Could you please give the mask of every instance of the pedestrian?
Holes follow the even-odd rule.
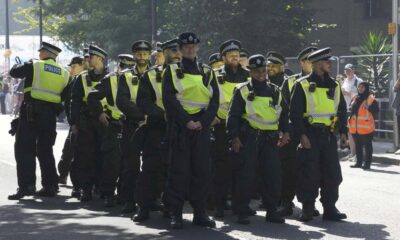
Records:
[[[212,152],[213,166],[213,177],[211,197],[215,206],[215,217],[220,218],[224,218],[224,210],[227,205],[227,201],[228,195],[232,187],[233,172],[232,167],[232,158],[229,149],[229,140],[226,131],[226,121],[230,104],[234,93],[234,89],[237,84],[248,81],[249,76],[249,72],[240,65],[240,58],[241,42],[235,39],[231,39],[224,42],[220,45],[220,54],[222,57],[223,65],[215,71],[218,83],[220,100],[217,115],[212,124],[215,141],[213,144],[214,146],[214,151]],[[252,211],[249,206],[249,211]]]
[[[373,148],[372,142],[375,129],[375,121],[379,108],[374,96],[369,89],[369,83],[363,82],[358,85],[358,94],[354,96],[350,104],[350,113],[348,122],[349,126],[349,131],[352,135],[355,141],[356,153],[356,163],[350,167],[354,168],[362,168],[365,170],[371,169],[370,168],[372,160]],[[365,158],[363,153],[365,148]]]
[[[398,129],[400,129],[400,92],[400,73],[398,77],[398,78],[393,88],[393,90],[396,94],[394,95],[396,95],[392,104],[392,108],[396,110],[397,123]],[[400,134],[397,135],[399,136],[395,136],[393,137],[397,137],[400,142]]]
[[[214,72],[209,66],[198,62],[197,57],[199,39],[193,32],[186,32],[179,35],[179,49],[182,54],[182,61],[176,64],[171,64],[164,73],[162,95],[171,135],[168,141],[172,141],[171,148],[171,153],[166,192],[166,198],[171,214],[171,227],[177,229],[182,228],[182,214],[184,201],[188,199],[194,211],[193,224],[208,227],[215,227],[215,222],[208,217],[205,210],[211,179],[210,136],[210,126],[216,115],[219,104],[219,93]]]
[[[347,218],[347,216],[336,208],[336,203],[339,197],[339,186],[343,179],[339,162],[337,148],[336,129],[339,130],[341,141],[345,141],[347,132],[346,103],[341,92],[340,84],[330,77],[330,73],[332,68],[332,52],[331,48],[323,48],[308,55],[308,60],[313,63],[313,69],[311,74],[304,78],[298,80],[295,84],[290,103],[290,120],[292,121],[295,132],[300,138],[299,155],[300,167],[297,191],[297,198],[302,204],[302,212],[299,218],[302,221],[307,222],[313,219],[315,200],[318,196],[320,190],[321,198],[320,200],[324,208],[323,219],[337,221]]]
[[[53,148],[56,138],[56,117],[62,108],[61,103],[65,97],[66,92],[65,90],[69,80],[69,75],[68,71],[59,65],[55,60],[62,49],[44,41],[39,48],[39,60],[32,60],[23,64],[16,64],[10,71],[10,76],[17,78],[25,78],[24,93],[24,99],[20,111],[19,120],[14,148],[17,167],[18,184],[19,188],[15,194],[8,196],[9,200],[17,200],[27,196],[35,194],[36,178],[35,170],[36,168],[36,157],[38,158],[40,166],[42,179],[42,188],[36,194],[43,197],[52,197],[56,195],[58,190],[58,177],[53,152]]]
[[[300,169],[299,162],[297,158],[297,147],[301,141],[298,135],[296,137],[292,122],[289,127],[291,141],[280,149],[280,156],[282,167],[282,197],[280,201],[280,205],[277,212],[282,216],[289,216],[293,214],[294,205],[293,200],[295,196],[298,176]],[[291,76],[287,77],[281,87],[283,99],[290,105],[290,98],[296,81],[311,74],[312,70],[312,63],[307,59],[308,55],[317,50],[317,47],[307,47],[300,52],[297,58],[301,68],[301,72]],[[314,216],[318,216],[319,214],[318,210],[314,208]]]
[[[80,197],[80,202],[86,202],[92,200],[92,191],[95,185],[98,188],[100,184],[100,172],[102,168],[101,159],[101,142],[99,137],[104,128],[96,117],[91,114],[88,107],[88,96],[90,91],[107,75],[107,71],[105,67],[105,62],[107,55],[106,51],[95,45],[90,45],[88,50],[89,58],[89,69],[80,73],[76,78],[72,87],[71,94],[71,103],[70,118],[72,139],[74,139],[76,147],[74,151],[73,160],[71,164],[71,172],[75,172],[77,181],[71,195]],[[75,193],[78,189],[81,193]]]
[[[161,145],[166,133],[166,122],[164,106],[162,99],[162,76],[165,69],[169,64],[176,63],[181,60],[181,55],[178,48],[178,39],[173,39],[166,42],[162,45],[163,55],[165,58],[165,65],[154,66],[144,73],[141,78],[138,91],[137,104],[140,110],[147,116],[146,123],[147,130],[143,148],[141,170],[136,183],[135,194],[135,198],[138,205],[140,207],[138,213],[134,216],[133,221],[138,222],[144,222],[150,217],[149,213],[154,206],[158,205],[157,200],[164,189],[166,159],[162,157]]]
[[[237,85],[228,114],[227,123],[227,129],[229,137],[231,141],[231,148],[235,154],[237,159],[234,160],[234,208],[238,215],[238,224],[249,224],[248,211],[248,206],[253,193],[253,186],[257,172],[261,173],[261,186],[262,200],[267,210],[265,220],[269,222],[280,223],[284,223],[285,220],[277,213],[277,208],[280,200],[281,184],[281,166],[279,155],[278,147],[287,144],[289,140],[288,125],[288,107],[285,101],[282,101],[282,96],[279,87],[267,81],[266,59],[262,55],[259,54],[249,57],[249,67],[251,80]],[[283,134],[278,134],[280,130]]]
[[[349,63],[345,65],[345,69],[344,72],[346,76],[346,77],[343,82],[342,87],[342,92],[344,96],[346,103],[348,116],[350,113],[350,104],[353,97],[357,95],[357,88],[358,86],[363,80],[356,75],[355,73],[355,69],[353,65]],[[350,153],[347,157],[348,160],[354,160],[354,159],[356,152],[354,140],[352,134],[348,133],[348,144],[350,148]]]

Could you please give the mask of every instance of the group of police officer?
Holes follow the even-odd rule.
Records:
[[[170,218],[172,228],[181,229],[184,202],[188,200],[193,209],[193,224],[215,228],[215,222],[207,214],[207,209],[213,209],[216,218],[224,218],[225,210],[231,209],[240,224],[250,224],[249,216],[257,214],[249,205],[252,198],[262,197],[261,207],[266,209],[266,222],[285,223],[284,218],[293,214],[295,195],[302,204],[301,221],[309,221],[320,213],[315,207],[315,201],[320,192],[324,219],[338,221],[347,217],[336,208],[342,176],[337,151],[337,134],[343,142],[346,134],[346,107],[339,83],[330,77],[332,52],[330,48],[309,47],[299,53],[298,59],[302,72],[289,77],[284,72],[285,58],[277,52],[269,52],[266,57],[260,54],[250,56],[237,40],[228,40],[220,45],[219,53],[211,54],[208,66],[198,61],[199,38],[193,32],[186,32],[157,46],[155,66],[150,65],[151,44],[143,39],[132,44],[132,54],[119,54],[118,71],[109,73],[106,66],[107,52],[98,46],[90,45],[82,56],[73,57],[69,72],[55,61],[61,49],[44,41],[39,50],[39,59],[16,65],[9,71],[12,77],[25,78],[24,99],[18,119],[14,120],[11,133],[16,134],[15,157],[17,163],[18,191],[8,199],[17,200],[27,196],[53,197],[57,195],[59,183],[66,184],[69,173],[73,187],[71,195],[83,202],[91,201],[94,194],[103,198],[105,207],[112,207],[117,202],[123,204],[122,213],[136,213],[132,219],[136,222],[143,222],[149,219],[150,211],[162,211],[164,216]],[[62,110],[63,101],[70,129],[58,167],[58,175],[52,149],[56,138],[56,117]],[[37,157],[42,175],[42,189],[36,192],[35,165]]]

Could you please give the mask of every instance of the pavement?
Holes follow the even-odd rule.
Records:
[[[120,206],[105,210],[102,206],[102,201],[97,199],[88,204],[82,204],[76,200],[69,197],[71,190],[71,183],[60,187],[60,194],[54,198],[29,197],[19,201],[9,201],[6,197],[17,189],[17,181],[13,148],[14,138],[7,134],[11,117],[0,115],[0,240],[38,240],[71,239],[75,240],[136,239],[264,239],[294,239],[298,240],[315,239],[366,239],[370,240],[391,239],[400,239],[400,209],[399,205],[400,193],[400,166],[377,163],[373,163],[371,171],[350,168],[351,162],[341,162],[344,181],[340,188],[340,198],[336,206],[348,215],[348,220],[341,222],[335,222],[323,221],[320,216],[308,223],[299,222],[296,217],[300,210],[300,204],[296,202],[295,215],[287,219],[286,224],[282,225],[266,223],[264,219],[265,212],[257,208],[259,202],[255,201],[251,204],[257,211],[257,216],[251,217],[251,225],[243,226],[235,223],[235,218],[227,211],[224,220],[217,220],[217,229],[207,229],[195,226],[190,223],[192,217],[190,208],[186,206],[184,217],[184,229],[180,230],[168,229],[169,221],[163,218],[159,213],[153,212],[149,221],[143,224],[137,224],[132,222],[129,215],[120,215]],[[55,158],[59,159],[68,127],[64,124],[58,124],[58,136],[54,148]],[[37,168],[37,187],[40,188],[40,172]],[[318,201],[316,207],[322,212],[322,206]]]

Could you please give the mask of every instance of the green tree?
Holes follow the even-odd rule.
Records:
[[[366,57],[358,58],[358,71],[363,80],[367,81],[371,84],[371,88],[375,93],[377,97],[388,97],[390,67],[389,67],[391,56],[370,56]],[[392,48],[387,37],[381,33],[369,32],[365,37],[363,41],[358,50],[354,51],[355,54],[362,55],[378,55],[389,54],[392,52]]]
[[[265,53],[269,50],[274,50],[286,55],[295,55],[305,44],[305,36],[313,26],[312,13],[305,5],[312,0],[299,1],[295,0],[221,0],[217,1],[209,0],[157,0],[158,24],[158,40],[164,41],[177,36],[180,32],[187,31],[196,32],[202,41],[202,45],[200,54],[204,59],[210,54],[218,50],[218,46],[224,41],[231,38],[236,38],[242,42],[243,47],[249,49],[251,53]],[[114,59],[117,54],[130,51],[130,46],[133,41],[140,39],[150,39],[151,29],[150,0],[118,0],[114,1],[102,0],[43,0],[44,26],[47,33],[60,39],[74,50],[82,49],[82,46],[92,42],[104,47]],[[27,9],[21,9],[15,17],[26,24],[28,29],[37,27],[37,6]]]

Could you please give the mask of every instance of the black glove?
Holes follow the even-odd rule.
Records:
[[[13,136],[16,134],[18,126],[19,120],[19,118],[16,118],[12,120],[10,124],[11,125],[11,129],[9,130],[9,134]]]

